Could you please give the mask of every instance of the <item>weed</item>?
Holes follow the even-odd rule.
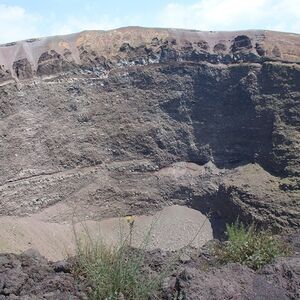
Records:
[[[79,237],[74,226],[73,226],[76,244],[77,273],[83,275],[91,285],[92,290],[89,296],[91,300],[119,300],[123,299],[130,300],[137,300],[160,299],[158,296],[162,283],[176,265],[180,256],[193,242],[201,231],[205,223],[205,220],[195,235],[187,245],[170,257],[170,261],[165,264],[160,272],[153,272],[145,267],[146,263],[147,247],[149,244],[152,230],[158,218],[152,222],[140,246],[136,249],[132,248],[132,243],[135,231],[135,220],[131,215],[124,219],[129,227],[129,233],[124,237],[120,221],[120,237],[117,244],[109,246],[100,239],[95,239],[91,236],[88,228],[84,226],[85,234],[82,238]],[[175,299],[183,299],[181,294]]]
[[[231,262],[235,262],[243,264],[255,270],[256,270],[269,263],[276,257],[286,255],[288,251],[284,244],[279,238],[272,235],[270,231],[266,230],[258,232],[256,226],[253,224],[247,227],[237,220],[235,223],[226,226],[226,233],[228,237],[228,241],[216,249],[216,255],[223,263]]]
[[[150,296],[155,299],[155,294],[159,288],[162,280],[160,275],[154,276],[147,272],[144,267],[145,255],[145,251],[141,251],[131,248],[134,220],[131,216],[126,219],[130,228],[129,235],[125,237],[121,237],[117,244],[109,246],[105,244],[100,240],[95,240],[91,238],[86,228],[86,238],[79,238],[75,231],[77,266],[77,272],[85,276],[92,287],[92,293],[89,295],[91,300],[118,300],[122,299],[131,300],[138,300],[149,299]]]

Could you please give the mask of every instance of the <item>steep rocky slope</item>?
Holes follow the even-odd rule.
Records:
[[[73,206],[80,218],[96,218],[128,213],[148,213],[172,203],[192,206],[206,213],[210,212],[213,223],[222,224],[239,216],[248,221],[253,220],[281,229],[300,227],[300,130],[300,35],[265,31],[221,32],[205,32],[163,29],[124,28],[105,32],[93,31],[71,35],[23,41],[0,46],[0,215],[20,215],[37,211],[58,202]]]

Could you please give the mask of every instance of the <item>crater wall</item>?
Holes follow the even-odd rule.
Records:
[[[147,213],[173,203],[193,206],[206,213],[212,209],[215,219],[233,219],[239,215],[250,221],[254,220],[280,228],[300,226],[299,190],[300,158],[300,96],[299,35],[260,31],[232,32],[204,32],[156,29],[126,28],[107,32],[85,32],[69,36],[49,38],[0,46],[0,145],[0,192],[1,214],[23,214],[36,211],[60,201],[80,205],[82,213],[92,217],[114,215],[120,210],[132,213]],[[185,167],[178,173],[176,162],[192,163],[200,167],[192,173]],[[172,167],[174,172],[158,172]],[[87,205],[93,206],[93,210],[85,211]]]

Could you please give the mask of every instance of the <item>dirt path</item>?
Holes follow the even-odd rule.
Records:
[[[11,252],[18,253],[29,248],[35,248],[39,250],[41,254],[52,260],[58,260],[63,258],[68,254],[74,253],[74,237],[73,228],[71,220],[67,222],[55,223],[49,221],[58,213],[68,212],[70,208],[62,204],[57,204],[39,213],[24,218],[8,216],[0,217],[0,252]],[[173,205],[165,208],[153,216],[141,216],[135,217],[133,240],[133,246],[139,247],[149,232],[149,236],[148,249],[159,248],[166,250],[173,250],[181,248],[190,242],[195,246],[200,246],[212,238],[212,230],[209,220],[202,214],[198,211],[185,207]],[[120,239],[120,235],[125,236],[129,233],[129,226],[124,218],[110,218],[98,222],[94,221],[88,221],[76,224],[76,229],[82,236],[85,226],[93,238],[100,238],[107,243],[115,243]]]

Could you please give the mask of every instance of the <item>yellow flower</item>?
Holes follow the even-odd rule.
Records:
[[[126,221],[131,225],[133,225],[134,221],[134,217],[132,216],[126,216]]]

